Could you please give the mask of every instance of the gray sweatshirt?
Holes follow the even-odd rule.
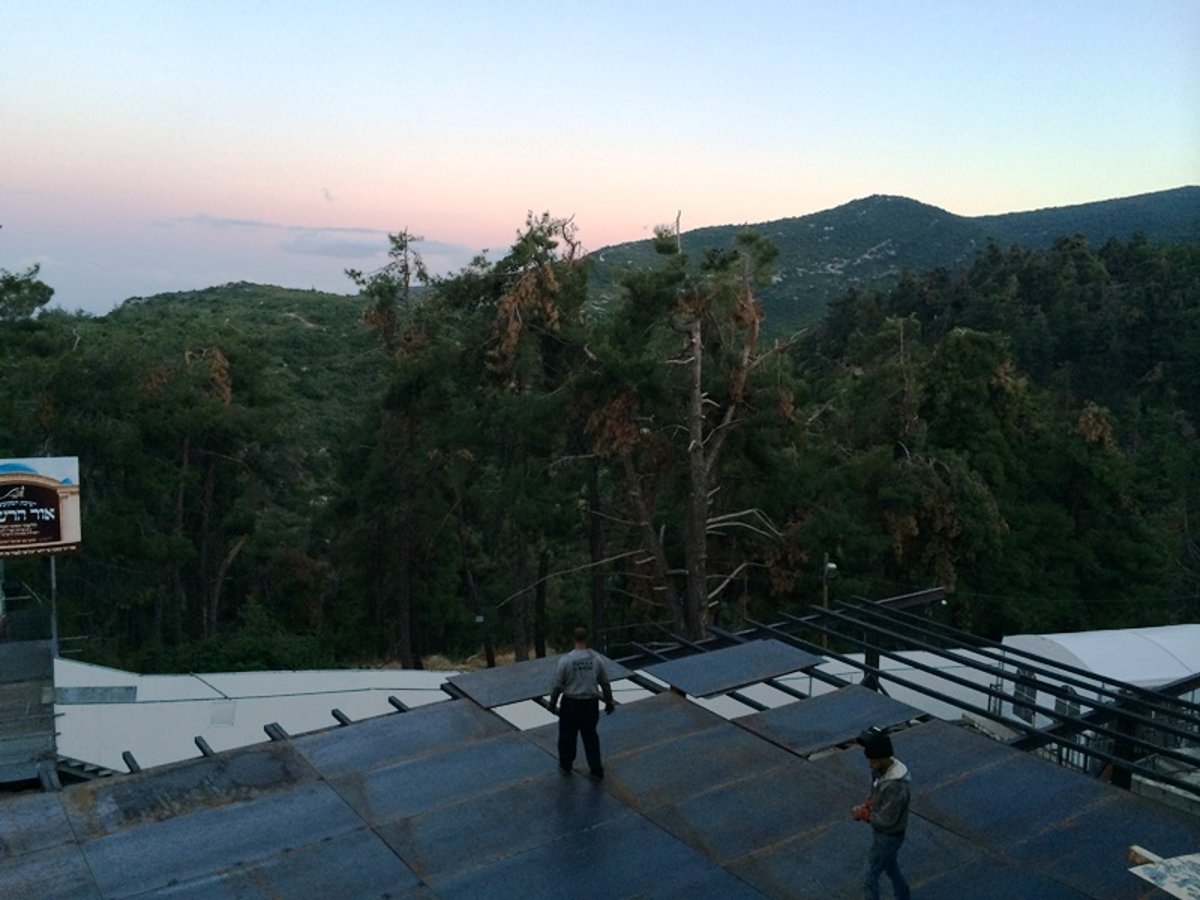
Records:
[[[558,661],[555,679],[551,696],[551,703],[556,702],[560,694],[575,699],[595,699],[603,691],[605,702],[612,703],[612,695],[609,680],[599,655],[589,648],[577,648],[563,655]]]
[[[874,777],[868,803],[870,807],[869,823],[877,831],[888,834],[899,834],[904,832],[907,825],[910,797],[911,780],[906,765],[897,759],[893,759],[891,765],[885,770]]]

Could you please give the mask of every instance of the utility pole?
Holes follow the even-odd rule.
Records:
[[[56,658],[59,656],[59,641],[57,607],[57,572],[56,563],[57,555],[53,554],[50,557],[51,604],[51,648],[52,656]]]
[[[821,574],[822,596],[822,606],[824,610],[829,610],[829,580],[837,575],[837,565],[829,560],[829,553],[825,552],[823,556],[823,561]],[[823,632],[821,636],[822,649],[828,649],[828,639],[827,634]]]

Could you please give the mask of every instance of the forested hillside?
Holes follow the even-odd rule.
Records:
[[[585,619],[612,645],[674,632],[697,637],[711,624],[805,609],[819,598],[824,554],[839,565],[832,597],[883,596],[945,584],[950,602],[935,614],[985,635],[1195,621],[1200,614],[1200,554],[1193,525],[1200,502],[1200,245],[1067,237],[1031,249],[983,241],[971,264],[901,274],[892,288],[841,293],[814,327],[787,342],[775,339],[762,297],[786,255],[770,235],[739,233],[704,253],[667,239],[651,264],[624,273],[605,306],[592,304],[593,259],[583,257],[569,221],[532,217],[507,255],[415,289],[424,277],[406,234],[393,239],[391,266],[360,279],[357,299],[246,285],[137,300],[100,319],[45,310],[35,273],[6,281],[0,310],[5,390],[0,401],[0,456],[78,455],[84,507],[84,550],[57,565],[64,635],[87,634],[82,651],[89,659],[156,670],[365,664],[511,647],[520,658]],[[7,577],[44,585],[45,561],[7,561]]]
[[[1190,186],[1154,193],[1072,206],[988,216],[966,217],[904,197],[875,195],[814,214],[751,225],[773,241],[781,250],[772,279],[760,292],[767,314],[767,330],[774,334],[786,334],[819,321],[830,301],[848,290],[890,289],[904,272],[925,272],[939,267],[958,272],[969,265],[990,242],[1046,250],[1059,236],[1079,234],[1098,246],[1111,238],[1128,239],[1139,233],[1156,243],[1200,241],[1200,186]],[[652,239],[606,247],[594,253],[591,294],[601,305],[619,294],[621,272],[652,264],[655,252]],[[727,247],[745,225],[728,225],[683,231],[680,241],[696,263],[708,249]]]

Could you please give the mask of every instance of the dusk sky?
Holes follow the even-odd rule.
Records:
[[[428,239],[419,248],[437,273],[457,269],[483,248],[501,256],[530,211],[575,217],[585,249],[641,238],[681,211],[683,229],[802,216],[875,193],[904,195],[967,216],[1081,203],[1200,183],[1200,3],[1195,0],[1025,0],[1021,2],[675,2],[297,2],[4,0],[0,18],[0,268],[17,271],[37,262],[63,308],[103,314],[128,297],[245,281],[350,293],[345,267],[369,270],[385,262],[386,234],[405,228]]]

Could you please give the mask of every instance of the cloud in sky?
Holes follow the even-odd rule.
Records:
[[[344,273],[348,266],[369,272],[387,263],[388,230],[364,226],[298,225],[264,219],[196,213],[128,226],[119,231],[63,229],[40,243],[38,252],[15,256],[5,254],[0,266],[14,271],[38,262],[42,267],[40,277],[55,290],[53,306],[102,314],[128,298],[195,289],[239,280],[347,294],[357,290]],[[415,244],[432,275],[447,275],[466,266],[479,250],[452,242],[429,240]],[[84,242],[91,252],[84,257],[77,250]],[[25,230],[17,228],[13,236],[25,237]]]
[[[198,213],[187,218],[164,222],[164,227],[173,227],[177,225],[196,225],[204,227],[220,229],[278,230],[287,227],[274,223],[260,220],[214,216],[202,213]]]
[[[250,231],[273,232],[276,236],[277,248],[286,253],[360,260],[380,257],[387,247],[387,231],[376,228],[332,226],[307,226],[289,225],[261,220],[221,217],[199,213],[172,224],[191,225],[219,230],[228,229]],[[459,252],[468,252],[464,247]]]
[[[280,244],[280,249],[287,253],[361,260],[378,256],[379,248],[378,241],[367,241],[324,232],[318,229],[300,231]]]
[[[347,259],[376,259],[382,263],[388,246],[388,230],[366,227],[289,225],[268,221],[215,216],[199,213],[167,225],[191,225],[218,230],[240,230],[276,233],[277,248],[286,253]],[[430,264],[431,274],[446,274],[465,266],[478,251],[465,245],[449,242],[423,239],[414,243],[414,247]]]

